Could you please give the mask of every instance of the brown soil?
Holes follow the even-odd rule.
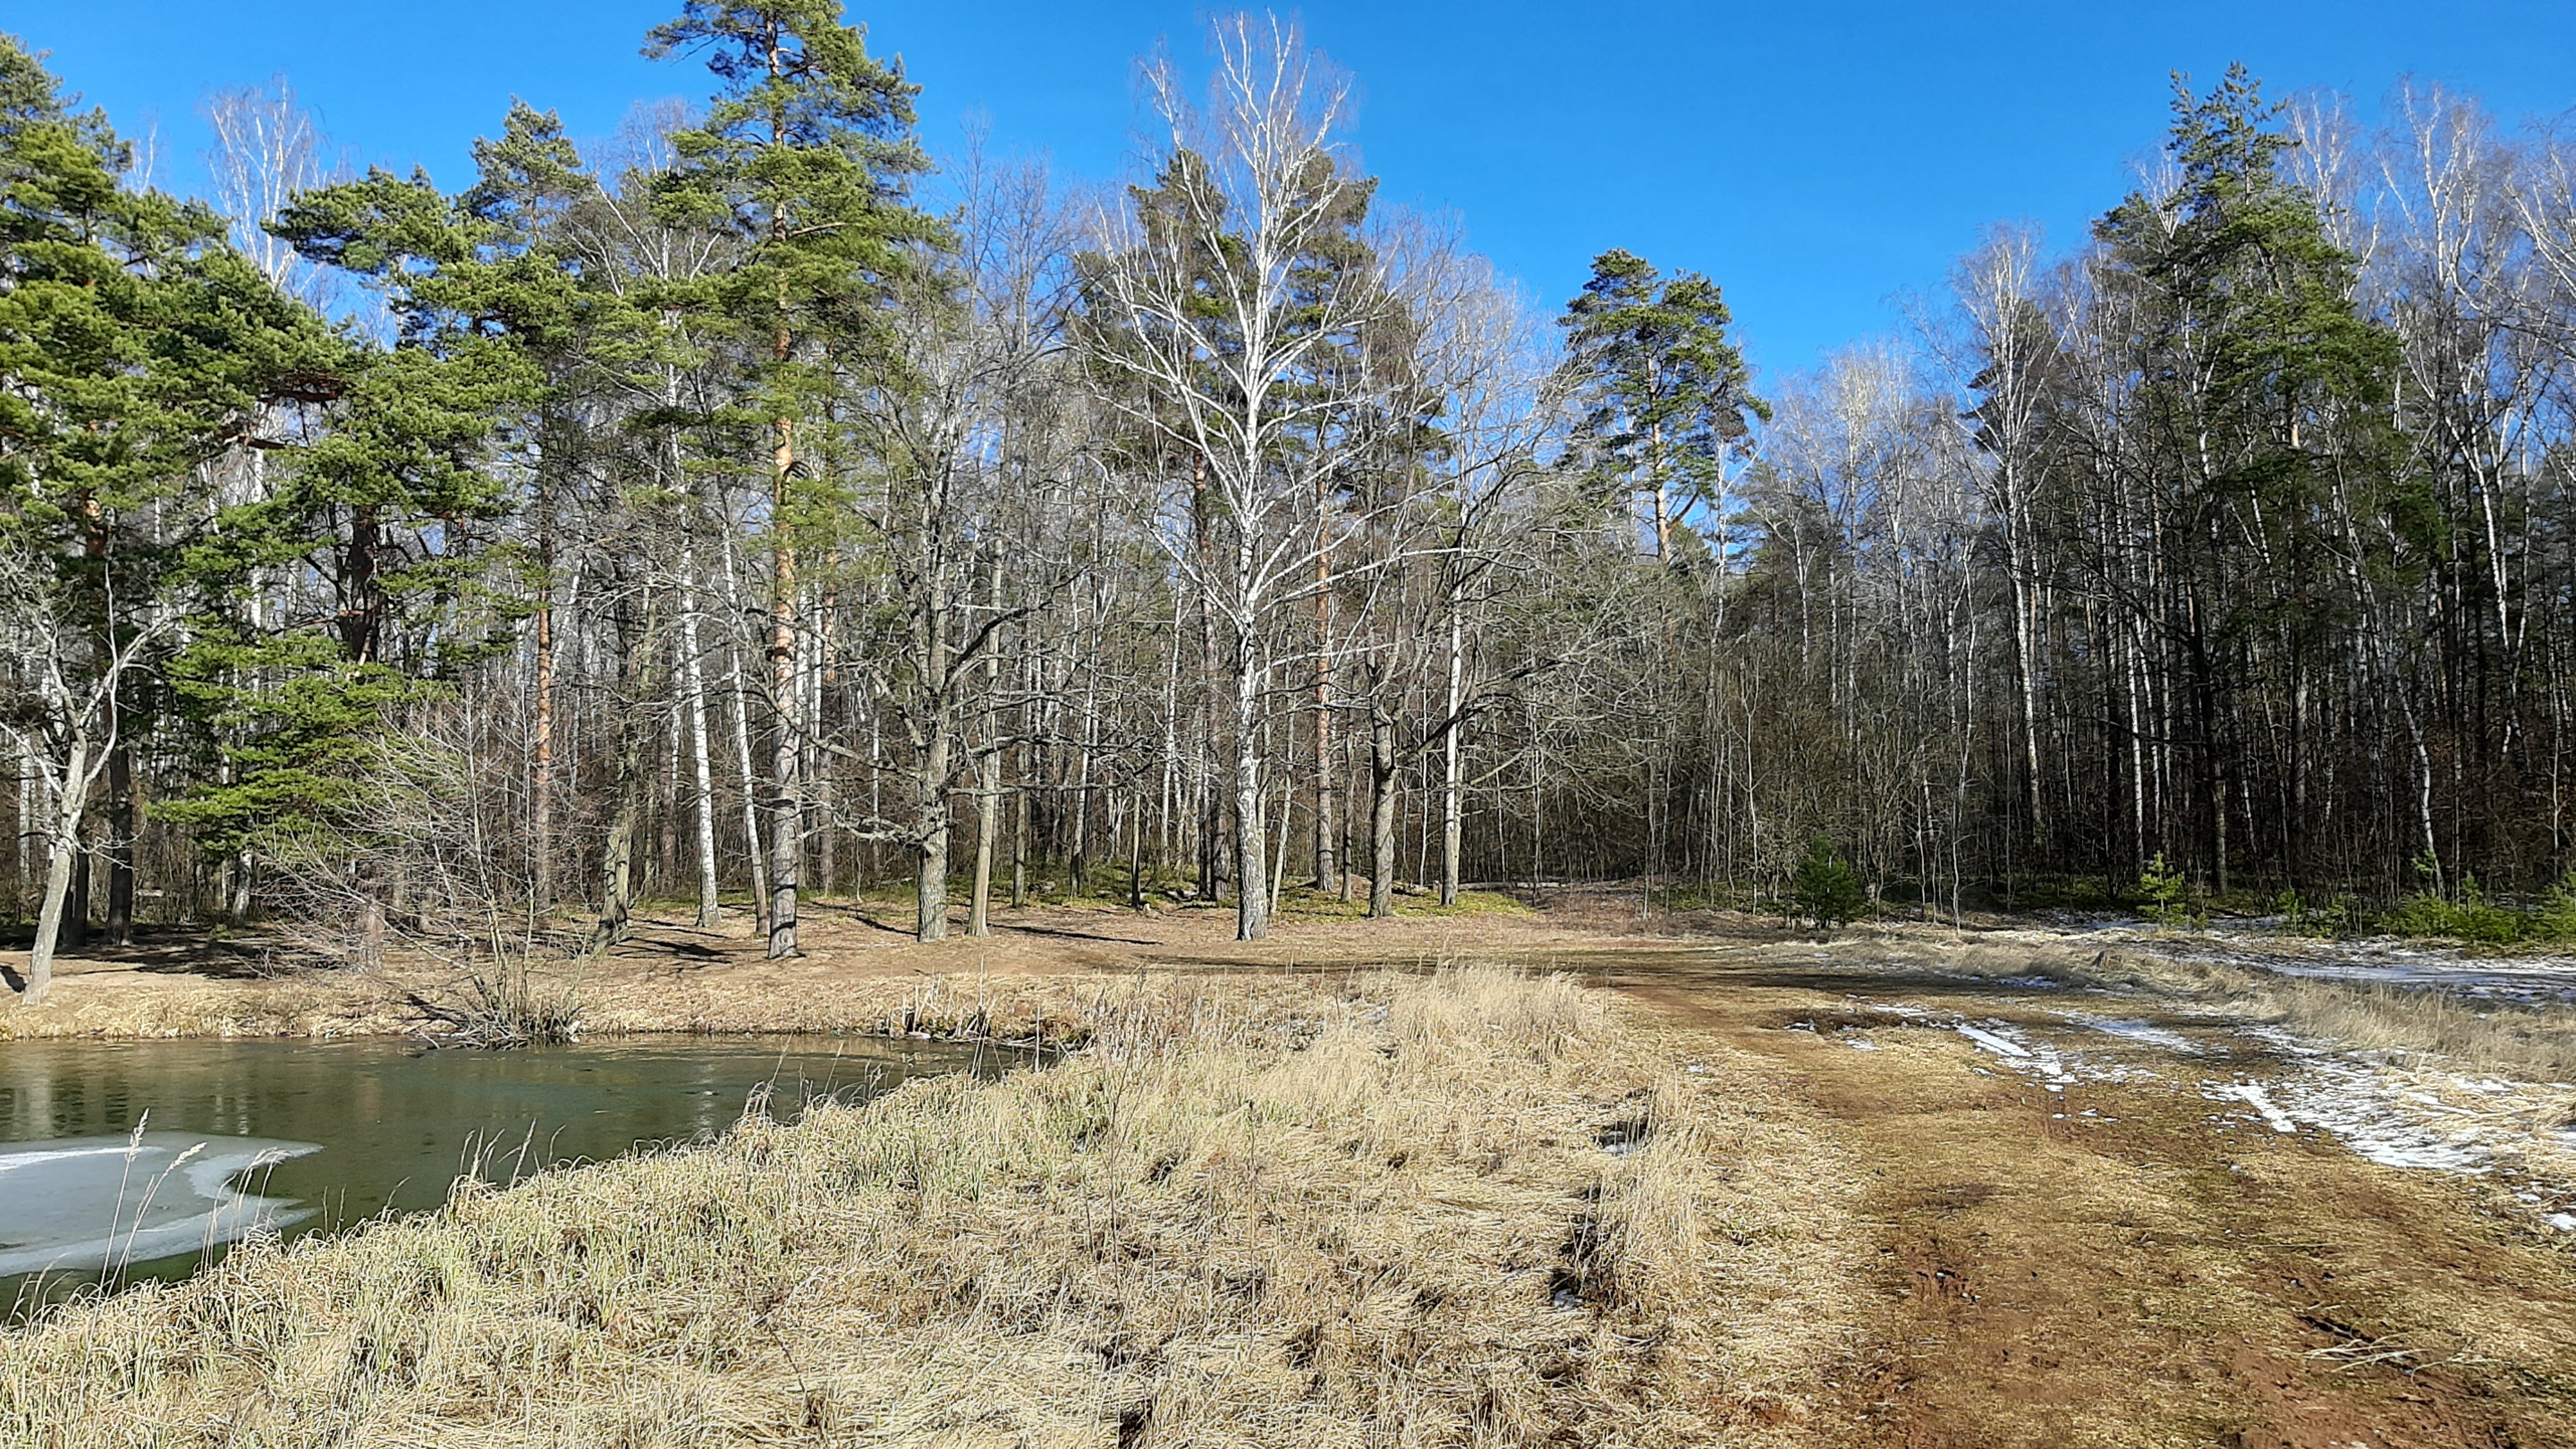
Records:
[[[1878,1051],[1856,1051],[1831,1025],[1852,1007],[1836,969],[1848,956],[1903,954],[1885,943],[1841,947],[1821,963],[1814,948],[1752,947],[1710,956],[1694,968],[1614,973],[1609,979],[1725,1044],[1778,1060],[1872,1173],[1863,1201],[1881,1293],[1863,1328],[1867,1348],[1835,1376],[1841,1400],[1816,1417],[1819,1444],[1908,1446],[2229,1445],[2257,1449],[2576,1445],[2576,1246],[2472,1179],[2377,1166],[2330,1142],[2219,1123],[2191,1082],[2086,1083],[2059,1096],[1979,1065],[1985,1060],[1952,1031],[1871,1025]],[[1804,1018],[1823,1031],[1780,1030]]]
[[[1821,947],[1752,921],[1704,922],[1688,933],[1607,896],[1558,902],[1545,914],[1414,915],[1391,922],[1294,919],[1257,948],[1232,944],[1227,912],[1048,909],[1003,913],[996,936],[917,946],[896,927],[896,909],[828,907],[809,920],[807,956],[768,963],[742,926],[716,934],[657,918],[585,978],[585,1015],[609,1030],[892,1029],[1046,1011],[1047,996],[1121,972],[1196,967],[1307,968],[1472,956],[1569,965],[1650,1005],[1718,1051],[1755,1053],[1868,1178],[1858,1196],[1875,1296],[1844,1338],[1861,1346],[1830,1371],[1823,1401],[1781,1408],[1770,1441],[1890,1447],[2234,1445],[2278,1449],[2408,1446],[2576,1446],[2576,1235],[2554,1232],[2486,1181],[2375,1165],[2314,1134],[2284,1136],[2225,1122],[2189,1076],[2072,1086],[2060,1097],[1998,1072],[1952,1031],[1872,1024],[1877,1051],[1855,1051],[1830,1028],[1860,992],[2000,1012],[1993,986],[1953,974],[1890,974],[1889,963],[1982,954],[2061,959],[2090,951],[2042,932],[1996,932],[1962,948],[1949,935],[1876,934]],[[53,1006],[0,1014],[0,1035],[395,1030],[408,1026],[403,981],[227,980],[165,962],[67,962]]]

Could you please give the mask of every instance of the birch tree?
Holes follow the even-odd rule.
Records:
[[[1189,105],[1179,69],[1167,60],[1149,71],[1149,84],[1169,137],[1155,188],[1134,190],[1127,210],[1101,219],[1102,246],[1085,279],[1096,363],[1134,386],[1105,390],[1104,402],[1139,430],[1166,441],[1179,464],[1159,481],[1166,495],[1155,533],[1171,566],[1218,624],[1235,855],[1238,938],[1257,939],[1267,932],[1266,761],[1262,743],[1277,672],[1293,655],[1284,609],[1307,597],[1320,562],[1368,519],[1344,514],[1316,529],[1299,526],[1319,481],[1342,473],[1368,440],[1339,424],[1352,403],[1329,367],[1333,352],[1399,307],[1382,270],[1367,264],[1318,278],[1311,265],[1318,250],[1355,225],[1370,183],[1352,173],[1341,143],[1350,92],[1286,25],[1236,16],[1213,27],[1214,71],[1205,108]]]

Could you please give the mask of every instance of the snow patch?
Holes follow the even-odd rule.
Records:
[[[2283,1134],[2296,1134],[2297,1124],[2274,1103],[2261,1085],[2240,1082],[2229,1090],[2229,1094],[2246,1102],[2261,1114],[2274,1131]]]
[[[2074,1013],[2059,1013],[2066,1019],[2075,1024],[2112,1036],[2121,1040],[2186,1055],[2197,1054],[2199,1049],[2179,1033],[2138,1020],[2120,1020],[2096,1018]]]
[[[1953,1028],[1977,1045],[2006,1059],[2027,1058],[2032,1055],[2028,1048],[1996,1032],[1960,1022]]]

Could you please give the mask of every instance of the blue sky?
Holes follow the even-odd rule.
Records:
[[[1359,146],[1390,197],[1459,215],[1473,242],[1552,307],[1580,283],[1588,257],[1612,245],[1710,274],[1724,286],[1759,367],[1803,369],[1830,347],[1898,325],[1892,298],[1937,287],[1950,261],[1996,220],[2037,222],[2062,246],[2116,198],[2163,128],[2170,69],[2209,79],[2244,59],[2276,94],[2327,86],[2372,103],[2407,74],[2476,92],[2504,117],[2555,116],[2576,104],[2576,6],[2532,0],[2275,0],[2271,3],[1619,3],[1372,4],[1333,0],[1294,8],[1312,41],[1360,81]],[[494,130],[511,95],[560,112],[575,135],[607,135],[635,100],[704,94],[702,70],[640,59],[638,41],[678,0],[459,0],[386,6],[354,0],[14,0],[1,22],[130,132],[157,115],[169,180],[189,187],[205,137],[193,111],[207,89],[286,75],[358,161],[425,166],[445,184],[462,182],[471,138]],[[987,116],[996,149],[1047,152],[1062,170],[1113,178],[1130,167],[1141,131],[1134,62],[1163,39],[1186,61],[1200,56],[1202,6],[1146,0],[889,0],[853,6],[877,50],[901,54],[922,95],[926,141],[951,146],[966,115]]]

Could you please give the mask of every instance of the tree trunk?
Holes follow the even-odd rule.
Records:
[[[1239,641],[1233,706],[1234,742],[1234,781],[1237,865],[1235,873],[1239,940],[1260,940],[1266,933],[1268,921],[1263,816],[1260,782],[1260,755],[1256,732],[1260,693],[1259,673],[1252,666],[1250,640]]]
[[[89,752],[86,739],[73,739],[64,778],[68,785],[58,797],[48,833],[48,859],[45,884],[22,1004],[30,1006],[43,1004],[50,990],[53,963],[72,892],[79,853],[78,830],[83,807],[78,783],[86,778]]]
[[[802,770],[808,788],[816,842],[815,857],[818,898],[828,899],[835,891],[837,875],[837,844],[841,833],[832,826],[835,798],[831,772],[824,766],[824,756],[818,744],[827,729],[827,705],[836,678],[830,662],[834,655],[833,621],[837,613],[836,590],[827,589],[818,601],[811,635],[816,645],[803,671],[804,691],[802,716],[807,722]]]
[[[1000,797],[1000,753],[998,749],[987,749],[980,758],[978,773],[978,804],[975,861],[967,933],[979,937],[990,935],[989,914],[992,872],[998,840]]]
[[[704,930],[720,924],[721,904],[705,674],[695,597],[691,594],[683,614],[691,762],[694,774],[694,813],[698,883],[697,925]],[[693,558],[683,565],[693,573]]]
[[[1086,890],[1090,861],[1092,744],[1097,726],[1095,690],[1086,685],[1081,721],[1081,755],[1076,771],[1074,816],[1071,833],[1068,872],[1072,893],[1078,896]]]
[[[620,722],[615,771],[613,815],[602,858],[602,909],[593,934],[593,951],[605,950],[623,939],[628,929],[634,897],[634,855],[645,783],[641,766],[641,729],[633,722],[630,709],[628,718]]]
[[[1456,905],[1460,889],[1462,830],[1461,722],[1459,715],[1464,701],[1463,627],[1453,603],[1448,632],[1448,670],[1443,755],[1442,869],[1439,899],[1443,907]]]
[[[675,694],[670,700],[655,815],[656,861],[641,890],[647,894],[669,894],[677,877],[678,861],[682,740],[686,735],[684,702]]]
[[[1133,824],[1131,836],[1128,902],[1130,909],[1141,911],[1145,905],[1142,869],[1144,859],[1145,805],[1142,795],[1138,792],[1133,799]]]
[[[1373,711],[1370,743],[1372,867],[1368,915],[1374,919],[1391,916],[1398,847],[1396,823],[1398,761],[1393,717],[1380,710]]]
[[[1224,736],[1219,713],[1224,709],[1215,610],[1205,597],[1199,599],[1198,610],[1201,675],[1204,689],[1201,717],[1203,735],[1197,797],[1199,807],[1198,892],[1202,900],[1213,901],[1221,899],[1223,870],[1221,860],[1223,801],[1212,781]],[[1203,570],[1208,564],[1211,546],[1205,457],[1194,458],[1192,493],[1195,550]],[[1237,740],[1238,759],[1243,747]]]
[[[108,847],[109,873],[105,925],[110,942],[121,947],[132,944],[136,893],[136,840],[139,822],[133,786],[130,750],[121,742],[109,751],[106,763],[110,828],[114,831]]]
[[[772,757],[769,884],[770,903],[766,953],[769,959],[781,959],[797,953],[798,894],[803,839],[802,808],[798,792],[800,753],[795,713],[792,624],[782,617],[771,645],[777,658],[773,676],[778,689],[777,721]]]
[[[728,663],[733,704],[733,731],[742,786],[741,803],[746,854],[750,865],[756,929],[765,939],[770,933],[772,920],[767,871],[759,822],[760,782],[755,766],[748,687],[742,652],[737,644],[728,644]],[[727,599],[738,612],[743,607],[733,568],[732,552],[728,542],[723,554]]]
[[[89,914],[92,891],[92,857],[80,835],[85,821],[75,821],[73,838],[75,851],[66,914],[61,924],[60,939],[65,949],[84,950],[89,945],[91,932]]]
[[[931,722],[916,784],[920,794],[919,840],[917,850],[916,905],[916,940],[927,943],[942,940],[947,936],[948,882],[951,825],[947,793],[952,743],[943,718]]]
[[[1316,600],[1317,657],[1313,701],[1313,731],[1316,767],[1316,811],[1314,823],[1315,889],[1322,890],[1334,885],[1341,872],[1336,843],[1337,830],[1336,781],[1332,751],[1331,687],[1332,683],[1332,632],[1331,561],[1326,520],[1329,503],[1329,475],[1318,473],[1316,488]]]
[[[1014,829],[1010,904],[1015,910],[1026,904],[1029,824],[1029,796],[1023,773],[1021,784],[1014,789]]]
[[[534,623],[534,733],[530,856],[532,880],[538,914],[545,915],[552,904],[552,805],[554,790],[553,746],[554,724],[554,666],[552,590],[552,533],[550,525],[541,528],[539,551],[539,595]]]

